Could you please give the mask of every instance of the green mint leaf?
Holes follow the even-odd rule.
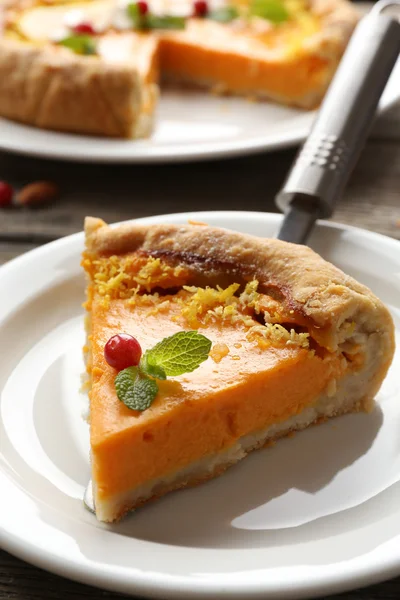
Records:
[[[135,381],[133,387],[133,402],[131,408],[142,411],[150,407],[153,401],[156,397],[158,393],[158,385],[156,381],[146,376],[140,375]],[[125,404],[128,405],[126,401]]]
[[[118,398],[124,403],[124,398],[128,395],[135,381],[138,376],[139,371],[137,367],[133,366],[120,371],[115,378],[114,382]]]
[[[289,20],[289,14],[286,8],[281,0],[252,0],[249,10],[251,16],[254,16],[262,18],[272,22],[276,24]]]
[[[96,54],[96,45],[94,40],[91,36],[87,35],[75,35],[64,38],[58,43],[78,54],[85,55],[92,55]]]
[[[118,398],[130,409],[139,411],[143,411],[150,407],[158,392],[158,386],[156,381],[140,373],[137,367],[130,367],[119,372],[115,379],[115,386]]]
[[[146,25],[148,29],[163,29],[167,30],[184,29],[186,24],[186,20],[184,17],[168,15],[162,16],[154,15],[150,14],[146,16]]]
[[[176,376],[193,371],[199,367],[199,365],[207,359],[212,344],[210,340],[196,331],[181,331],[162,340],[151,349],[146,351],[144,362],[151,368],[157,367],[162,369],[167,376]]]
[[[127,12],[135,28],[140,30],[159,29],[184,29],[186,24],[186,19],[183,17],[168,15],[162,16],[149,13],[142,15],[135,1],[127,6]]]
[[[134,28],[139,29],[145,29],[145,16],[141,14],[138,6],[136,2],[135,2],[128,4],[127,9],[128,14],[131,20],[134,27]]]
[[[142,357],[140,364],[140,370],[144,373],[151,376],[161,380],[166,380],[166,374],[163,368],[157,364],[152,364],[148,362],[148,355],[146,352]]]
[[[225,6],[211,11],[207,14],[207,18],[222,23],[227,23],[239,17],[239,13],[237,9],[233,6]]]
[[[134,2],[128,4],[127,9],[129,16],[133,19],[137,19],[141,14],[138,6],[136,2]]]

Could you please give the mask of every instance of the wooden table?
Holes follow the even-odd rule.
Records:
[[[76,165],[42,161],[0,154],[0,178],[9,179],[18,184],[40,179],[53,179],[59,183],[62,191],[60,200],[48,208],[3,210],[0,214],[0,264],[49,240],[81,230],[84,216],[90,214],[101,217],[110,222],[147,215],[197,210],[238,210],[275,211],[273,199],[283,181],[295,154],[292,149],[275,153],[224,161],[193,164],[162,166],[120,166]],[[400,239],[400,105],[378,122],[357,166],[335,214],[335,221],[362,227]],[[122,598],[116,594],[104,592],[51,575],[0,551],[0,600],[29,600]],[[396,600],[400,598],[400,578],[365,589],[337,596],[343,600]]]

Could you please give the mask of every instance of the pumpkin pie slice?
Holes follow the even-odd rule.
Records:
[[[114,521],[146,502],[180,488],[196,485],[220,474],[254,450],[292,432],[342,414],[369,409],[390,365],[394,350],[393,324],[388,311],[372,292],[330,264],[308,248],[271,239],[264,239],[199,224],[145,226],[131,222],[112,229],[99,219],[85,219],[86,245],[82,263],[87,275],[87,333],[86,360],[89,379],[91,462],[96,515],[100,521]],[[104,359],[104,346],[113,335],[124,332],[138,339],[144,352],[171,334],[194,329],[213,342],[208,358],[194,371],[158,382],[159,391],[150,407],[141,412],[128,408],[117,396],[115,385],[116,371]]]

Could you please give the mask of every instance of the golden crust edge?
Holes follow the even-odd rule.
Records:
[[[158,96],[158,86],[153,83],[144,83],[133,66],[108,63],[93,57],[75,55],[65,49],[49,47],[43,48],[23,43],[22,41],[2,38],[0,42],[0,116],[19,122],[50,130],[124,138],[141,138],[150,136],[154,125],[154,109]],[[146,103],[154,108],[150,110],[146,107]]]
[[[311,43],[315,44],[315,57],[325,57],[329,60],[326,72],[325,81],[321,83],[320,89],[315,91],[302,98],[300,106],[307,109],[316,108],[321,102],[327,90],[349,41],[352,34],[361,16],[355,6],[346,0],[310,0],[312,10],[317,14],[321,15],[322,29],[320,33],[313,37]]]

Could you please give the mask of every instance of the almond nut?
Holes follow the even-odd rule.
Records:
[[[34,207],[49,203],[54,200],[59,194],[59,189],[57,185],[50,181],[37,181],[24,186],[17,194],[15,200],[17,204],[29,207]]]

